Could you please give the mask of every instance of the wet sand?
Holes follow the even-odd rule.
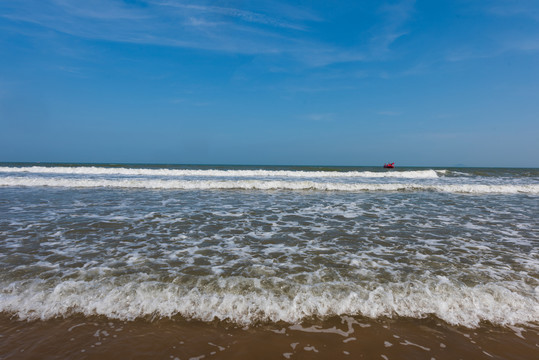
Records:
[[[315,320],[294,325],[284,323],[278,324],[262,324],[246,327],[220,322],[187,321],[181,318],[169,319],[124,321],[114,320],[103,317],[86,317],[80,316],[42,321],[21,321],[4,314],[0,316],[0,359],[149,359],[337,359],[525,359],[539,359],[539,326],[517,327],[510,328],[495,326],[486,323],[475,329],[451,326],[436,318],[418,319],[381,319],[375,320],[359,317],[332,318],[323,321]]]

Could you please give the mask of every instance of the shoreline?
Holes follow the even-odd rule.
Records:
[[[526,326],[502,327],[484,323],[478,328],[468,328],[450,325],[434,317],[422,319],[404,318],[391,319],[387,318],[377,319],[345,316],[319,320],[314,319],[298,324],[277,323],[261,324],[245,327],[220,321],[205,322],[180,318],[148,320],[140,319],[129,321],[114,320],[101,316],[86,317],[79,315],[42,321],[30,321],[18,320],[4,313],[0,315],[0,333],[2,337],[0,352],[6,358],[26,359],[55,357],[85,359],[142,358],[199,359],[217,358],[222,359],[278,358],[291,359],[313,358],[318,359],[351,358],[380,359],[427,358],[444,359],[468,358],[479,359],[533,359],[539,355],[539,323]]]

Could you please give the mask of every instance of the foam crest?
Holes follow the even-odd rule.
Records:
[[[431,170],[395,171],[382,171],[378,172],[368,171],[300,171],[278,170],[222,170],[210,169],[206,170],[198,169],[157,169],[135,168],[117,168],[95,167],[53,167],[33,166],[31,167],[0,167],[0,172],[9,173],[61,174],[70,175],[97,175],[148,176],[203,177],[260,177],[321,178],[352,178],[356,177],[363,178],[438,178],[437,171]]]
[[[199,190],[289,190],[298,191],[303,190],[326,191],[360,192],[367,191],[395,191],[408,192],[427,191],[472,194],[526,194],[535,195],[539,194],[539,184],[509,185],[465,184],[431,184],[409,183],[338,183],[307,181],[236,180],[174,180],[152,179],[80,179],[33,177],[5,177],[0,179],[0,186],[51,187],[84,188],[109,188]]]
[[[482,321],[488,321],[494,324],[508,326],[533,323],[539,321],[539,302],[537,297],[516,292],[497,284],[478,285],[471,287],[452,282],[446,279],[431,279],[426,282],[413,281],[365,286],[353,284],[320,284],[313,286],[297,285],[292,293],[284,294],[268,288],[258,287],[260,283],[249,279],[221,279],[218,285],[187,288],[173,283],[164,284],[155,281],[131,282],[119,286],[109,282],[72,280],[59,283],[51,288],[45,288],[43,284],[16,283],[5,286],[0,296],[0,312],[14,314],[22,319],[47,319],[75,314],[100,315],[116,319],[130,320],[147,317],[159,318],[177,316],[205,321],[222,320],[246,325],[262,322],[279,322],[297,323],[307,318],[314,317],[323,318],[331,316],[360,315],[372,318],[387,317],[403,317],[422,318],[429,315],[434,315],[451,324],[477,328]]]

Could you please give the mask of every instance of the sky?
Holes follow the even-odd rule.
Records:
[[[458,166],[539,167],[539,0],[307,1],[82,0],[1,0],[0,5],[0,162],[170,163],[179,164],[322,165],[378,166],[390,161],[399,166]]]

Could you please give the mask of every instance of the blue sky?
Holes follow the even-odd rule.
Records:
[[[168,0],[4,0],[0,2],[0,161],[248,164],[377,165],[393,160],[399,165],[436,166],[539,166],[539,2],[535,0],[419,1],[190,1]]]

